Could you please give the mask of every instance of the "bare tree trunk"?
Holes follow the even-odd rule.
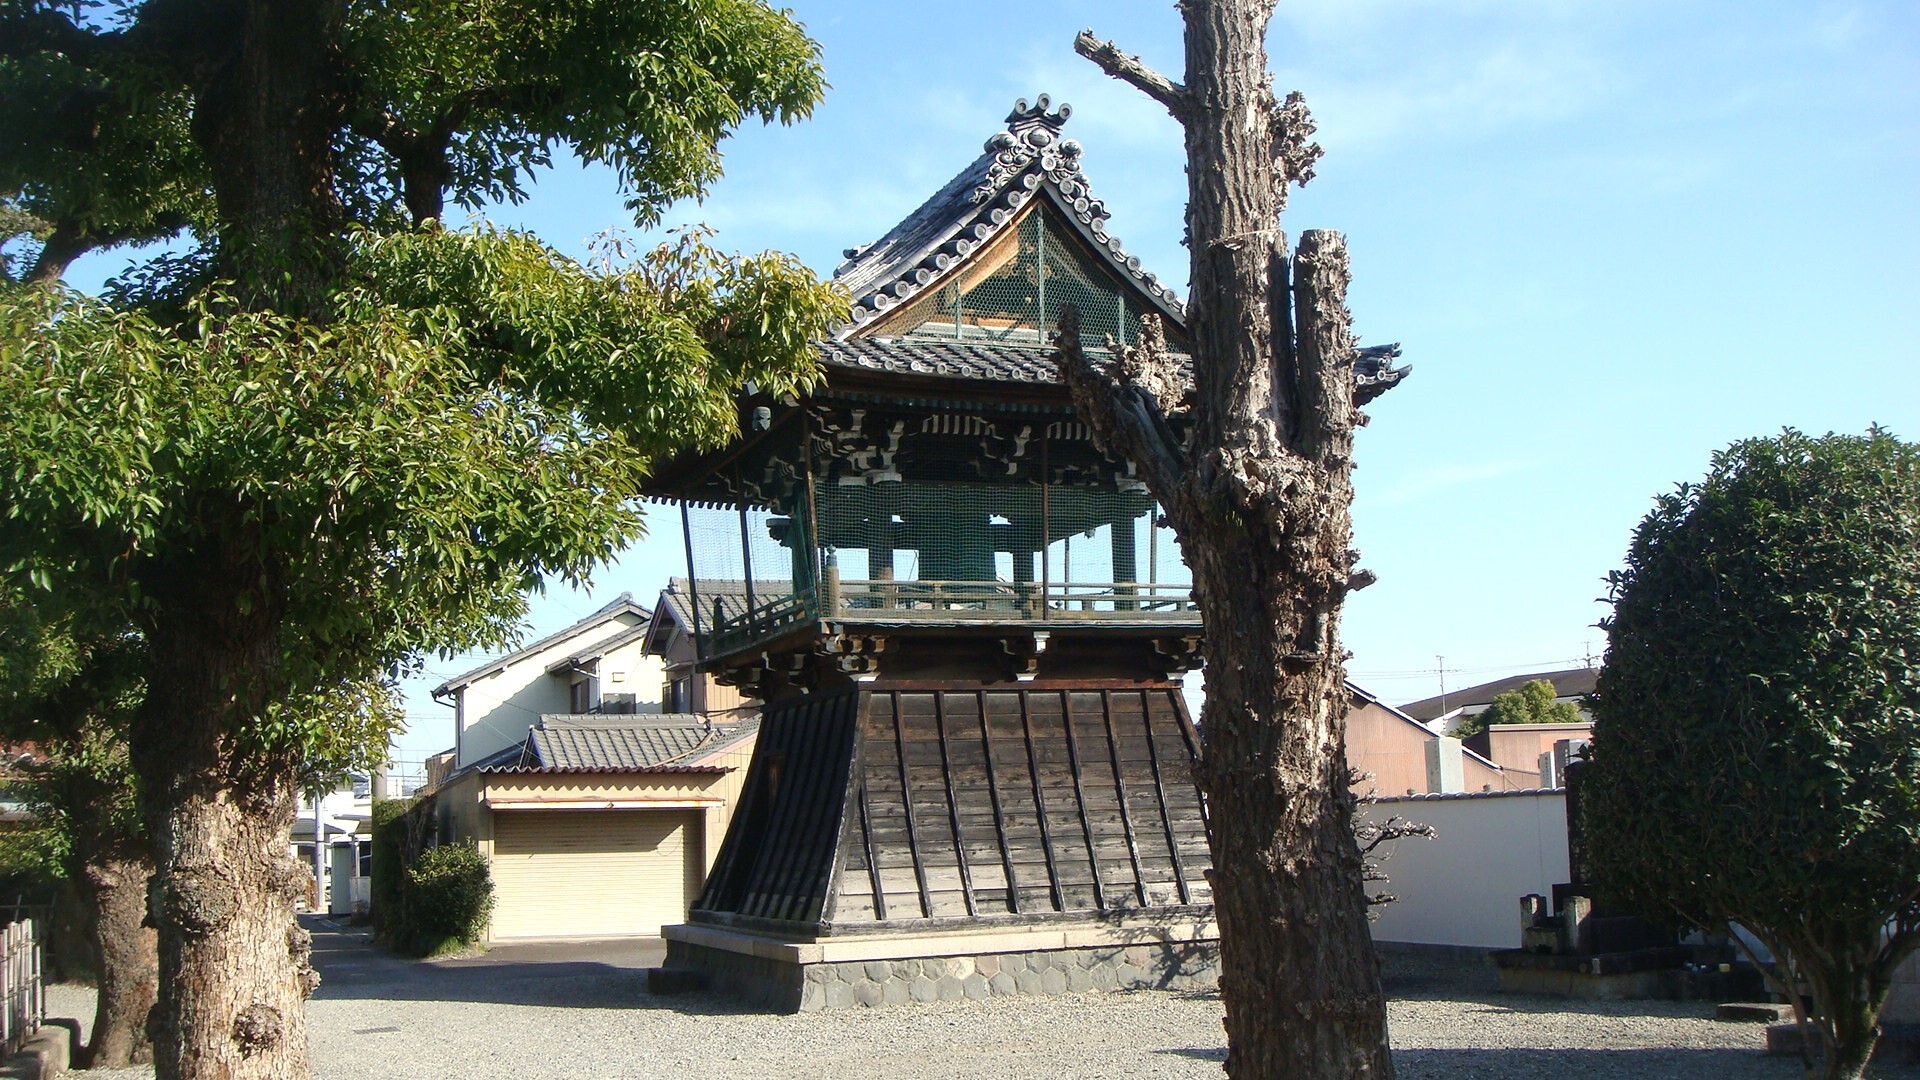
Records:
[[[148,627],[147,690],[130,744],[156,860],[154,891],[162,982],[151,1026],[158,1078],[301,1078],[309,1074],[303,1002],[319,981],[309,965],[310,939],[294,920],[294,902],[305,876],[287,841],[295,810],[295,759],[265,736],[237,737],[241,731],[261,732],[268,705],[283,695],[277,577],[257,553],[257,544],[238,529],[230,534],[215,530],[196,552],[145,574],[144,589],[155,601]],[[220,521],[219,510],[203,506],[204,520]]]
[[[151,863],[145,857],[124,857],[94,860],[83,870],[84,889],[94,913],[94,933],[98,958],[98,998],[87,1058],[87,1068],[116,1069],[152,1061],[152,1046],[147,1034],[147,1020],[156,1000],[158,977],[156,933],[146,922],[148,881],[152,874]]]
[[[1385,1010],[1367,923],[1362,864],[1352,829],[1354,809],[1344,752],[1345,687],[1337,620],[1345,593],[1371,579],[1354,568],[1349,511],[1353,430],[1363,420],[1355,404],[1355,350],[1344,302],[1349,266],[1340,235],[1309,231],[1295,256],[1293,290],[1278,216],[1289,180],[1304,180],[1319,149],[1304,142],[1312,128],[1297,97],[1283,104],[1272,95],[1262,41],[1273,5],[1251,0],[1185,0],[1187,82],[1176,84],[1086,33],[1075,44],[1080,52],[1165,105],[1185,129],[1190,191],[1187,220],[1193,267],[1188,326],[1195,356],[1190,440],[1176,437],[1167,395],[1151,392],[1171,366],[1159,334],[1149,331],[1138,346],[1108,345],[1121,356],[1118,372],[1095,363],[1082,351],[1076,313],[1061,320],[1062,368],[1083,412],[1106,446],[1137,463],[1180,537],[1206,627],[1206,696],[1200,781],[1209,801],[1214,893],[1222,941],[1222,989],[1229,1045],[1226,1071],[1233,1077],[1391,1077]]]
[[[198,523],[201,532],[165,565],[149,564],[138,572],[146,596],[147,690],[130,742],[155,858],[155,909],[162,980],[151,1031],[159,1080],[179,1078],[304,1078],[310,1073],[303,1003],[319,982],[309,963],[310,941],[293,916],[305,875],[287,845],[296,805],[297,736],[275,730],[268,709],[287,696],[281,629],[288,596],[282,568],[272,558],[254,515],[267,512],[217,481],[181,519]],[[238,306],[324,323],[330,318],[345,254],[333,137],[342,126],[348,77],[341,43],[345,0],[234,0],[230,19],[175,27],[193,45],[194,137],[208,160],[220,223],[215,271],[233,281]]]

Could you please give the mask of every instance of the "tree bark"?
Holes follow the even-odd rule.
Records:
[[[152,875],[151,861],[140,855],[124,855],[91,861],[82,872],[83,889],[94,914],[94,937],[97,948],[98,993],[95,1018],[86,1057],[86,1068],[117,1069],[152,1061],[152,1047],[146,1025],[157,996],[158,968],[156,933],[146,922],[148,881]]]
[[[154,899],[162,980],[151,1027],[158,1078],[299,1078],[308,1075],[304,1001],[319,981],[309,965],[310,938],[294,921],[294,902],[305,876],[287,844],[296,804],[295,759],[256,734],[269,704],[281,697],[280,582],[245,530],[230,524],[174,560],[147,568],[142,584],[149,597],[147,690],[130,744],[156,861]],[[205,520],[220,522],[219,510],[204,507]]]
[[[340,37],[345,13],[344,0],[233,0],[229,24],[202,28],[195,72],[194,136],[210,165],[219,219],[218,273],[236,282],[237,300],[245,307],[325,320],[344,257],[344,213],[335,189],[336,165],[333,140],[343,125],[347,99]]]
[[[1184,124],[1190,188],[1187,221],[1193,268],[1187,320],[1195,377],[1190,442],[1175,439],[1164,401],[1127,374],[1166,368],[1154,333],[1136,347],[1118,346],[1121,376],[1085,356],[1075,317],[1061,319],[1062,368],[1089,423],[1109,449],[1136,462],[1180,537],[1204,621],[1207,686],[1199,780],[1209,802],[1214,896],[1222,943],[1221,986],[1229,1045],[1226,1070],[1231,1077],[1391,1077],[1385,1009],[1367,923],[1362,860],[1352,830],[1354,808],[1344,750],[1346,695],[1337,620],[1345,594],[1366,580],[1355,574],[1349,511],[1353,430],[1362,420],[1354,401],[1355,348],[1344,301],[1349,265],[1341,236],[1309,231],[1295,256],[1293,288],[1278,216],[1288,180],[1301,178],[1318,149],[1302,147],[1303,107],[1274,100],[1262,42],[1273,5],[1255,0],[1185,0],[1187,80],[1177,85],[1084,33],[1075,47],[1110,73],[1148,92]]]
[[[237,492],[214,488],[182,520],[197,522],[196,536],[180,539],[172,557],[137,572],[145,595],[146,693],[129,742],[155,858],[154,903],[162,980],[150,1030],[159,1080],[178,1078],[303,1078],[309,1074],[304,1002],[319,982],[309,963],[310,941],[293,916],[304,873],[287,849],[297,795],[295,738],[274,738],[268,712],[288,691],[282,665],[285,577],[248,515],[263,513]],[[217,274],[235,282],[233,300],[242,308],[328,322],[345,257],[344,214],[336,192],[335,135],[343,128],[348,86],[341,40],[345,0],[226,0],[223,18],[191,19],[178,28],[179,61],[190,73],[195,95],[193,134],[209,164],[218,217]]]

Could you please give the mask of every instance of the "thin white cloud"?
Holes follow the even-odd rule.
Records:
[[[1605,3],[1600,0],[1286,0],[1277,11],[1276,26],[1312,33],[1341,34],[1376,30],[1384,24],[1400,23],[1414,17],[1434,15],[1456,20],[1479,18],[1565,18],[1581,12],[1617,6],[1617,0]]]
[[[1455,489],[1514,474],[1527,468],[1527,464],[1518,460],[1469,464],[1446,464],[1426,467],[1406,473],[1380,491],[1369,493],[1362,484],[1356,493],[1356,500],[1375,507],[1387,507],[1411,504]]]
[[[1479,138],[1515,129],[1550,125],[1595,109],[1615,88],[1613,78],[1603,65],[1573,42],[1512,42],[1490,48],[1474,58],[1455,54],[1386,73],[1371,70],[1361,79],[1322,80],[1308,96],[1330,149],[1373,149],[1415,138]]]

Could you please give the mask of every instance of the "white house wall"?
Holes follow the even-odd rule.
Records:
[[[547,669],[641,623],[637,616],[627,614],[515,660],[496,672],[477,678],[455,691],[458,730],[456,767],[463,767],[525,740],[530,727],[544,714],[573,712],[568,678],[548,673]],[[638,711],[658,711],[658,697],[663,678],[660,659],[645,654],[638,639],[602,657],[598,667],[602,693],[633,693]]]
[[[1564,790],[1439,797],[1386,799],[1360,808],[1367,818],[1378,821],[1390,816],[1434,826],[1438,834],[1432,838],[1409,837],[1393,842],[1384,869],[1390,881],[1380,887],[1400,899],[1375,910],[1378,917],[1372,928],[1375,941],[1512,949],[1520,945],[1519,899],[1526,894],[1551,895],[1552,886],[1570,879]]]

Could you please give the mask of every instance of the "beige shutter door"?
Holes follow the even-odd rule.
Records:
[[[700,828],[698,811],[670,810],[498,811],[494,813],[494,850],[492,866],[496,900],[491,932],[494,939],[558,937],[604,937],[657,934],[662,925],[683,922],[700,885]]]

